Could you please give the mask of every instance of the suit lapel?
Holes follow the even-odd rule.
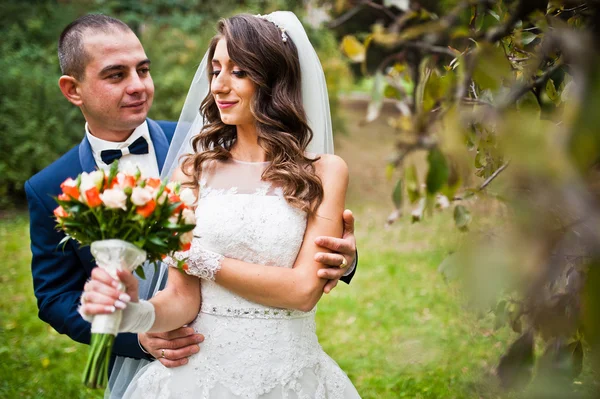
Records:
[[[159,173],[161,172],[168,152],[169,147],[169,143],[166,136],[163,131],[161,127],[154,121],[150,119],[147,119],[148,126],[149,132],[154,148],[156,156]]]
[[[92,151],[91,146],[85,134],[83,139],[79,146],[79,158],[83,172],[90,172],[94,171],[97,167],[94,159]]]

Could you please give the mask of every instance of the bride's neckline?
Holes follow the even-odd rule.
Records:
[[[265,165],[271,162],[270,161],[256,162],[248,161],[244,161],[233,158],[230,158],[233,162],[243,164],[263,165]]]

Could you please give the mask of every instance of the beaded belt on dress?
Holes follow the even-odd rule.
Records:
[[[254,307],[246,308],[242,308],[222,306],[215,306],[208,304],[202,304],[200,312],[220,316],[252,318],[275,319],[291,319],[302,318],[314,315],[316,311],[316,307],[308,312],[290,309],[268,308],[269,307],[260,308]]]

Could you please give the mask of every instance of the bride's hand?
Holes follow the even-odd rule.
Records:
[[[138,302],[138,282],[131,272],[125,271],[119,271],[117,274],[120,280],[125,286],[124,292],[118,289],[118,281],[112,277],[103,269],[97,267],[92,270],[92,278],[85,284],[83,293],[81,299],[81,305],[79,312],[84,316],[92,316],[98,314],[108,314],[112,313],[117,309],[124,309],[128,302]]]

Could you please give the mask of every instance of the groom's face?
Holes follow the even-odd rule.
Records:
[[[150,72],[150,63],[140,42],[134,33],[130,31],[125,32],[116,30],[108,33],[100,32],[87,35],[84,40],[85,51],[89,58],[85,71],[84,79],[80,83],[79,88],[82,101],[81,109],[88,123],[91,132],[98,137],[120,142],[120,138],[126,139],[133,130],[143,123],[152,104],[154,93],[154,87]]]

